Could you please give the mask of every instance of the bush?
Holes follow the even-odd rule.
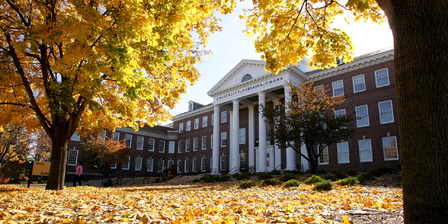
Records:
[[[279,180],[275,178],[270,178],[272,179],[264,179],[262,182],[263,185],[280,185],[281,183]]]
[[[378,177],[382,175],[382,172],[380,170],[376,169],[374,170],[369,171],[369,175],[370,174],[375,177]]]
[[[316,175],[311,175],[313,176],[308,177],[305,181],[304,183],[306,184],[310,184],[323,181],[323,180],[320,176]]]
[[[329,180],[322,180],[324,181],[314,183],[314,189],[319,190],[331,190],[334,184]]]
[[[332,175],[334,175],[336,179],[343,179],[347,177],[347,175],[343,173],[339,172],[336,172]]]
[[[245,180],[247,181],[243,181],[240,185],[241,186],[239,187],[244,189],[256,186],[257,186],[259,185],[255,182],[251,180]]]
[[[199,179],[202,181],[206,183],[211,183],[216,182],[218,177],[214,175],[206,175],[204,176],[203,176]]]
[[[263,172],[262,173],[258,173],[256,174],[258,179],[262,180],[267,179],[271,179],[273,178],[272,174]]]
[[[275,175],[281,175],[281,172],[278,170],[274,170],[270,172],[270,174]]]
[[[202,180],[198,179],[194,179],[193,182],[194,183],[200,182]]]
[[[279,179],[280,181],[284,182],[294,179],[296,179],[296,175],[292,173],[286,172],[288,173],[284,173]]]
[[[374,178],[374,176],[369,172],[370,173],[366,173],[360,176],[361,177],[363,177],[365,181],[373,180]]]
[[[364,185],[366,181],[363,175],[357,177],[359,182],[359,183]]]
[[[322,178],[326,180],[336,181],[338,179],[333,175],[328,175]]]
[[[352,185],[359,184],[360,182],[357,177],[347,177],[349,178],[342,179],[338,181],[338,184],[341,185]]]
[[[237,180],[249,179],[250,178],[250,174],[248,173],[236,173],[231,176]]]
[[[350,170],[345,173],[349,176],[350,176],[354,177],[358,175],[358,172],[354,170]]]
[[[229,181],[231,178],[231,176],[227,174],[224,174],[220,176],[217,176],[216,181],[221,182]]]
[[[283,186],[288,187],[299,187],[301,183],[302,182],[300,182],[295,179],[291,179],[283,183]]]
[[[402,165],[398,164],[393,166],[390,168],[398,172],[401,171],[401,166]]]

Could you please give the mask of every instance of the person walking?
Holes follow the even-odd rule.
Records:
[[[73,186],[76,186],[76,181],[78,181],[80,187],[81,185],[81,176],[83,172],[83,168],[80,161],[79,163],[78,161],[76,169],[76,174],[73,180]]]

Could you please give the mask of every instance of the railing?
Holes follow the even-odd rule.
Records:
[[[233,174],[239,172],[239,167],[234,167],[233,169],[229,170],[229,174]]]
[[[250,166],[248,170],[249,173],[255,173],[255,166]]]

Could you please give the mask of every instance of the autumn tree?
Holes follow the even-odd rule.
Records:
[[[63,190],[66,169],[68,140],[76,131],[81,134],[98,133],[105,128],[126,127],[137,129],[145,124],[154,125],[169,119],[168,108],[173,108],[188,85],[198,80],[199,74],[194,66],[206,52],[205,47],[209,33],[220,30],[213,12],[220,10],[227,14],[234,6],[234,0],[215,1],[211,0],[177,1],[103,0],[94,1],[86,0],[48,0],[44,1],[30,0],[0,1],[0,124],[11,123],[19,126],[25,124],[29,129],[42,127],[52,141],[51,166],[46,189]]]
[[[38,130],[35,134],[33,152],[34,161],[50,161],[51,149],[51,140],[47,134],[41,129],[42,130]]]
[[[387,21],[392,31],[394,39],[394,71],[396,82],[398,99],[400,146],[404,200],[404,213],[405,223],[448,223],[448,165],[448,145],[446,140],[448,135],[448,74],[448,5],[446,0],[421,1],[417,0],[294,0],[277,1],[270,0],[253,1],[254,7],[246,12],[248,35],[258,35],[255,44],[256,49],[267,63],[267,69],[275,73],[291,64],[295,64],[305,56],[311,54],[311,65],[318,68],[324,68],[335,66],[336,60],[342,58],[346,61],[351,61],[352,44],[350,38],[344,31],[334,28],[333,22],[336,17],[343,16],[348,20],[369,20],[379,23]]]
[[[109,138],[107,136],[103,137],[102,136],[94,137],[93,136],[83,144],[84,154],[83,158],[84,162],[92,164],[96,168],[98,168],[103,175],[104,178],[108,178],[116,169],[120,168],[123,163],[128,162],[128,156],[131,149],[126,147],[125,139],[120,141]]]
[[[285,149],[290,147],[303,157],[310,162],[310,172],[315,174],[319,159],[322,155],[325,148],[330,145],[353,136],[354,130],[350,125],[354,119],[349,115],[335,115],[334,109],[344,102],[343,96],[333,97],[328,95],[328,86],[323,89],[313,89],[313,83],[303,84],[297,87],[290,83],[293,100],[285,105],[275,105],[263,108],[263,114],[266,118],[267,123],[271,125],[271,134],[280,148]],[[301,150],[301,145],[305,145],[307,153],[303,154]]]
[[[0,173],[3,173],[2,169],[11,163],[21,164],[26,162],[26,158],[29,152],[30,148],[31,140],[29,132],[25,128],[12,125],[7,125],[9,126],[4,127],[0,134]]]

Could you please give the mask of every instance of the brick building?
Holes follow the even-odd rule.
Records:
[[[291,98],[289,93],[290,88],[285,82],[291,82],[295,84],[314,82],[314,88],[330,87],[333,95],[344,95],[346,101],[336,110],[337,114],[355,114],[357,118],[355,126],[356,132],[353,137],[336,144],[328,146],[319,160],[318,170],[331,171],[346,171],[351,169],[361,171],[369,170],[383,166],[391,166],[399,163],[399,149],[397,101],[393,64],[393,49],[384,49],[358,57],[352,62],[346,64],[340,63],[337,67],[323,70],[310,70],[306,59],[293,66],[288,67],[276,75],[264,71],[265,62],[258,60],[242,60],[233,68],[214,86],[209,90],[208,95],[213,98],[213,103],[204,106],[190,100],[187,111],[173,117],[172,129],[164,127],[146,128],[134,133],[131,129],[117,129],[121,139],[132,134],[132,139],[137,139],[139,135],[142,140],[131,142],[133,148],[129,163],[119,172],[142,175],[155,175],[164,164],[176,164],[179,173],[187,174],[198,173],[228,173],[250,171],[259,172],[277,170],[309,170],[309,163],[290,148],[280,149],[266,134],[270,127],[258,124],[265,121],[259,112],[259,105],[275,104],[289,102]],[[69,164],[73,164],[76,144],[72,141],[70,147]],[[147,150],[148,139],[154,139],[155,150]],[[302,147],[302,153],[306,154],[306,149]],[[77,152],[79,157],[83,152]],[[105,132],[109,136],[113,133]]]

